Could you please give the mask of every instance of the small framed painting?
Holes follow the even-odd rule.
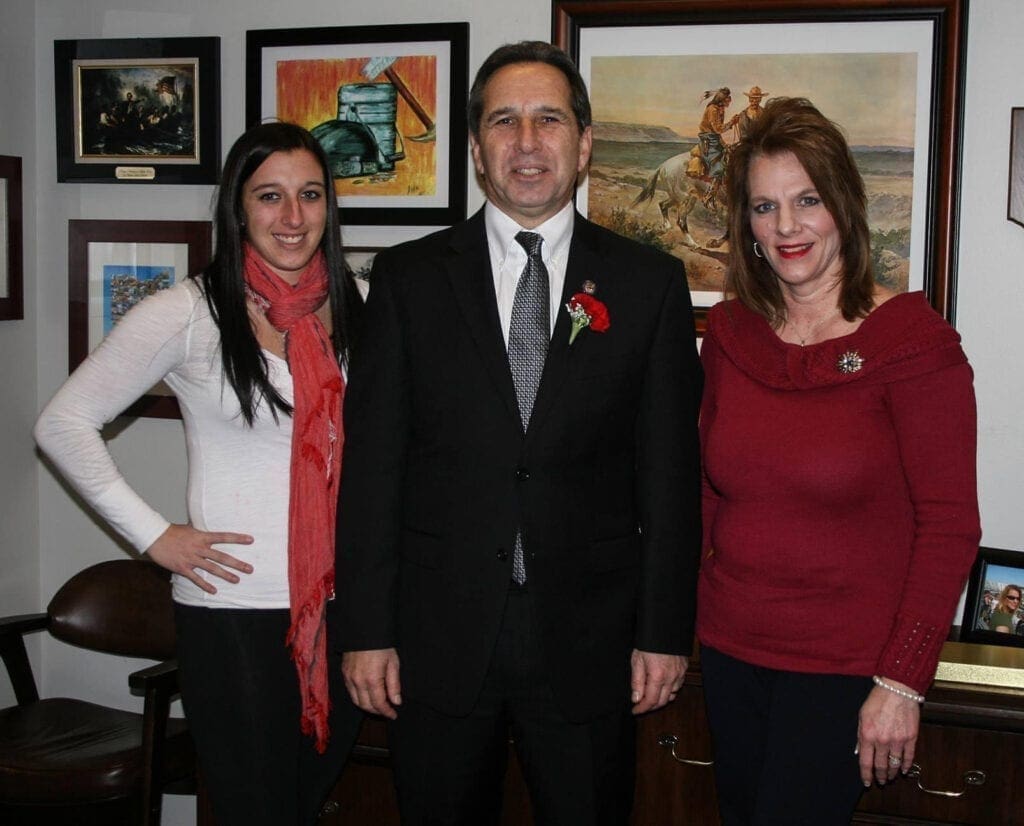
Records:
[[[209,221],[132,221],[70,220],[68,233],[69,301],[69,372],[75,369],[110,331],[124,314],[145,297],[167,288],[209,264],[212,246],[212,229]],[[180,419],[180,411],[176,398],[162,381],[126,410],[125,415]]]
[[[20,157],[0,156],[0,320],[15,320],[23,318],[23,249],[22,226],[22,161]]]
[[[219,37],[59,40],[54,44],[56,112],[57,169],[59,182],[108,183],[216,184],[220,162]]]

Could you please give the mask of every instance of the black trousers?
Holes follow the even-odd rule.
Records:
[[[349,700],[341,678],[339,656],[328,661],[332,709],[329,721],[331,736],[327,751],[322,756],[316,752],[313,739],[300,731],[300,701],[296,671],[284,641],[290,623],[288,610],[213,609],[176,605],[176,620],[182,700],[218,826],[304,826],[315,823],[319,809],[341,772],[362,720],[362,714]]]
[[[510,590],[500,633],[479,702],[468,716],[456,718],[440,713],[404,694],[397,720],[388,727],[403,826],[485,826],[498,823],[510,732],[528,788],[536,826],[625,826],[632,806],[635,729],[628,702],[629,685],[624,680],[622,709],[583,725],[568,722],[557,707],[546,679],[532,596],[527,589]]]
[[[714,742],[715,777],[723,826],[842,826],[848,825],[863,788],[855,752],[859,710],[873,686],[870,677],[786,672],[750,665],[708,647],[701,647],[701,661],[707,710]]]

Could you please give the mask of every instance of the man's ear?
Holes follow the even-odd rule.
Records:
[[[592,148],[592,126],[587,126],[581,133],[580,137],[579,150],[578,173],[584,171],[589,164],[591,158]]]
[[[484,177],[484,168],[480,156],[480,146],[476,136],[470,133],[469,140],[470,144],[471,154],[477,174],[481,177]]]

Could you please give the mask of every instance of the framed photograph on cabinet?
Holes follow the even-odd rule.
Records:
[[[1011,130],[1008,196],[1008,219],[1014,222],[1024,226],[1024,107],[1011,109]]]
[[[467,131],[465,113],[468,73],[468,23],[426,24],[247,31],[246,62],[246,121],[249,126],[274,118],[308,127],[324,147],[330,160],[343,224],[412,225],[449,225],[466,217]]]
[[[1019,647],[1024,646],[1024,552],[980,547],[968,584],[960,636],[960,641]]]
[[[706,308],[721,298],[728,250],[723,183],[729,146],[740,138],[745,116],[756,117],[760,106],[777,96],[806,97],[844,129],[867,189],[874,264],[880,282],[897,291],[924,290],[937,310],[952,321],[956,264],[956,206],[958,197],[967,0],[775,0],[759,4],[740,0],[666,0],[638,3],[621,0],[553,0],[553,40],[574,58],[591,92],[594,146],[589,175],[579,188],[577,206],[594,221],[679,256],[685,263],[700,328]],[[726,128],[712,141],[701,123],[711,103],[723,104]]]
[[[215,184],[220,166],[220,94],[219,37],[59,40],[54,43],[57,161],[58,182],[90,183]]]
[[[206,266],[210,261],[212,245],[212,227],[209,221],[132,221],[70,220],[68,235],[69,309],[69,372],[84,360],[129,309],[149,295],[169,287]],[[161,382],[125,411],[125,415],[180,419],[178,403],[169,388]]]
[[[0,156],[0,320],[14,320],[23,319],[23,232],[22,209],[22,158],[12,156]]]

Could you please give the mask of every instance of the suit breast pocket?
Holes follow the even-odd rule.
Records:
[[[577,366],[572,377],[577,381],[584,382],[604,381],[609,382],[617,382],[628,378],[634,368],[634,361],[626,357],[620,356],[605,358],[588,358]]]
[[[620,571],[639,566],[640,560],[640,537],[636,533],[624,537],[597,541],[588,546],[585,567],[593,573],[604,573]]]
[[[400,554],[403,562],[427,569],[438,569],[442,564],[445,543],[440,536],[406,527],[402,529]]]

